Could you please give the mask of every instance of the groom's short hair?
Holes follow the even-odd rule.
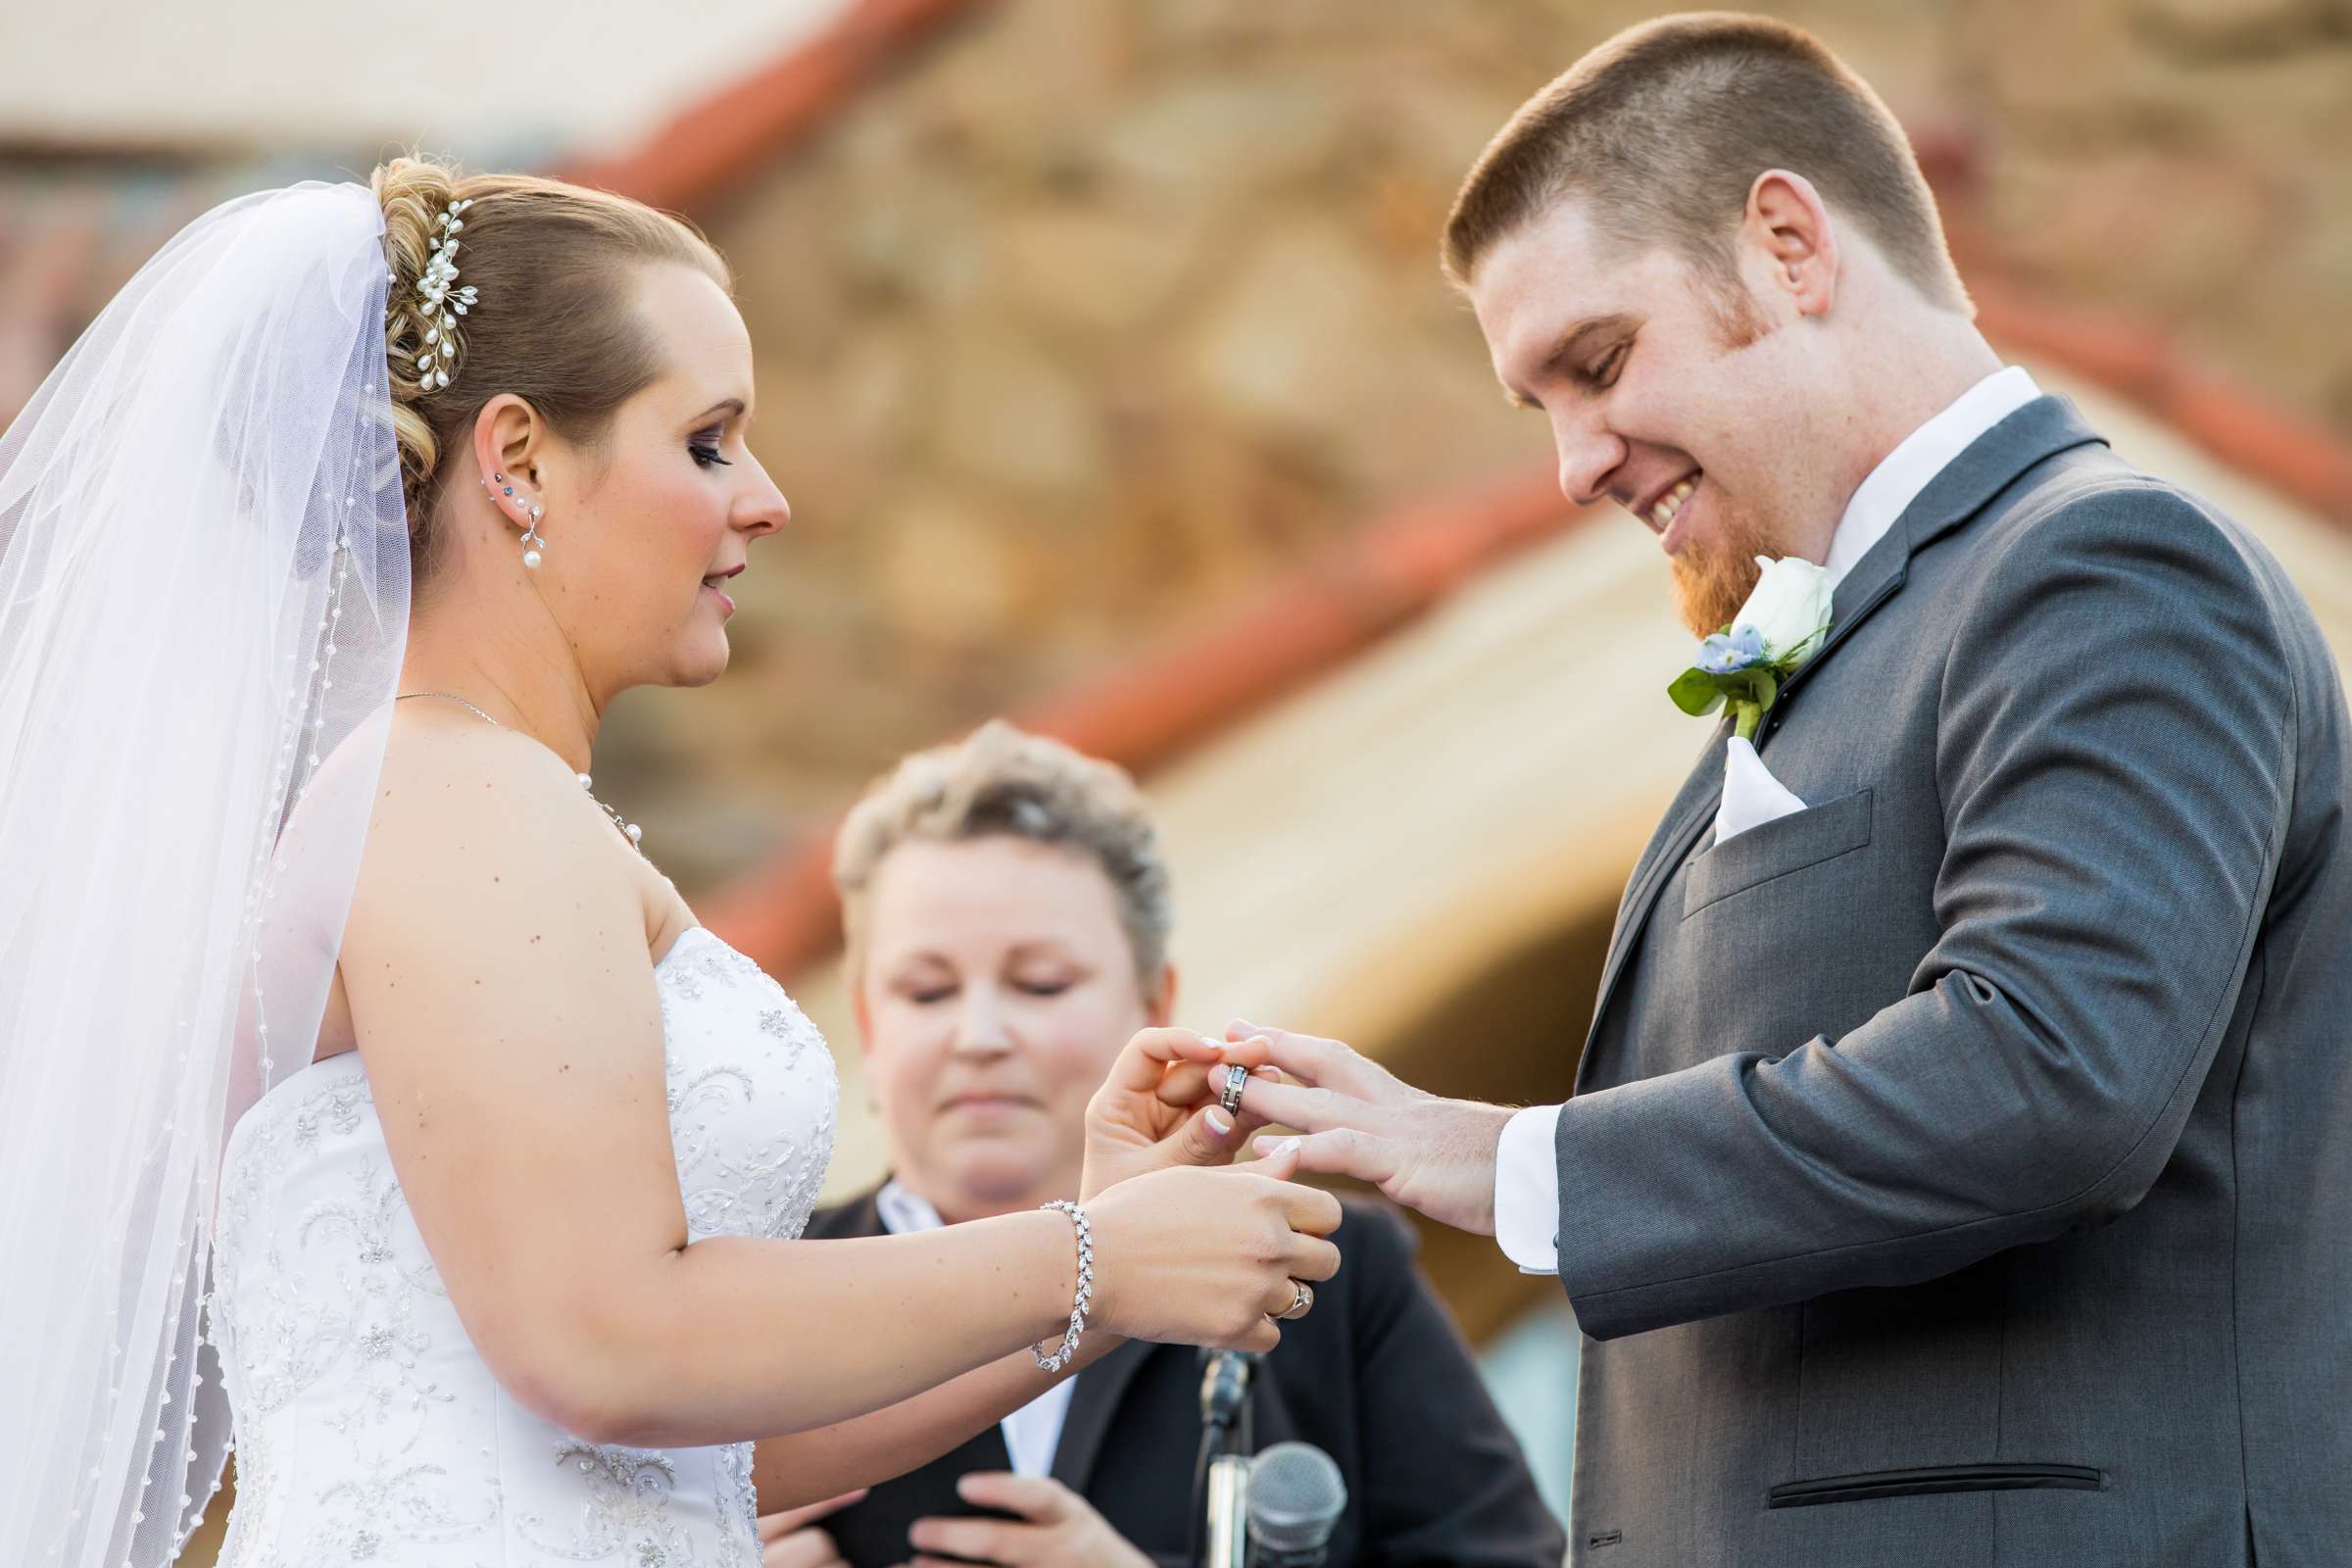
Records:
[[[1870,87],[1808,32],[1773,19],[1727,13],[1670,16],[1629,28],[1596,47],[1520,108],[1476,162],[1455,199],[1443,239],[1443,263],[1449,277],[1465,288],[1483,254],[1564,199],[1584,198],[1600,232],[1625,245],[1676,249],[1712,282],[1737,283],[1733,239],[1756,175],[1778,167],[1806,176],[1839,217],[1859,226],[1896,270],[1936,306],[1968,313],[1971,307],[1946,248],[1934,200],[1901,126]]]

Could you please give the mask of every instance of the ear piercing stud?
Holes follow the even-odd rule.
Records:
[[[537,529],[544,511],[540,505],[526,502],[517,502],[528,513],[528,521],[521,543],[523,547],[522,563],[526,568],[536,568],[541,564],[543,548],[546,542]],[[509,499],[515,499],[515,490],[503,472],[494,472],[491,478],[482,482],[485,493],[492,493],[494,485],[498,487],[496,495]]]

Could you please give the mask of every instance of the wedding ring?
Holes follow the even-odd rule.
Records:
[[[1286,1321],[1303,1318],[1313,1307],[1314,1296],[1312,1288],[1304,1282],[1293,1280],[1295,1298],[1291,1307],[1279,1315],[1279,1319]]]
[[[1222,1108],[1229,1117],[1238,1113],[1244,1089],[1250,1078],[1250,1069],[1243,1064],[1235,1063],[1227,1066],[1225,1081],[1220,1102]]]

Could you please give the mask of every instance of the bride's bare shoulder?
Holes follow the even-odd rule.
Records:
[[[475,720],[461,724],[442,717],[395,716],[386,733],[371,817],[371,836],[384,831],[402,835],[418,830],[472,827],[529,814],[532,803],[543,810],[556,784],[577,785],[559,756],[527,735]]]
[[[437,918],[465,920],[466,907],[485,912],[522,898],[557,907],[589,897],[602,901],[629,888],[605,840],[612,831],[560,757],[527,735],[478,722],[461,724],[434,717],[402,715],[389,726],[372,804],[354,919],[371,910],[401,918],[432,906]]]

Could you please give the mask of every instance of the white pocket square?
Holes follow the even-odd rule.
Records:
[[[1750,741],[1734,736],[1727,744],[1725,785],[1715,821],[1714,842],[1717,847],[1753,827],[1807,808],[1804,802],[1779,782],[1762,761]]]

